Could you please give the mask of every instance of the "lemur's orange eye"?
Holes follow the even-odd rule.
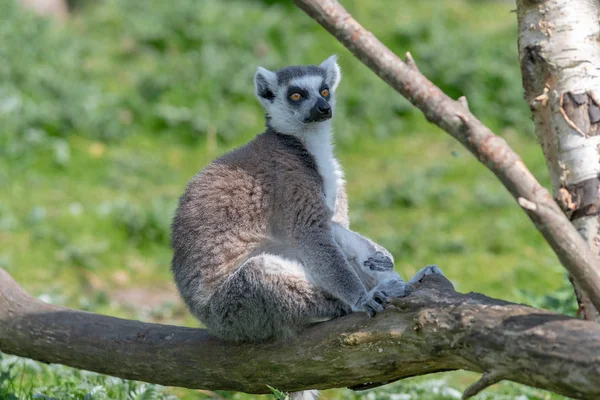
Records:
[[[329,90],[325,88],[326,89],[321,90],[321,95],[324,97],[328,97],[329,95]]]
[[[303,96],[299,93],[295,92],[289,96],[291,100],[295,101],[299,101],[302,97]]]

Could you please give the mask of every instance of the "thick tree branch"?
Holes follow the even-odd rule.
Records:
[[[545,188],[540,185],[519,157],[509,146],[504,139],[497,136],[473,115],[465,105],[467,101],[456,101],[450,98],[420,73],[409,54],[405,63],[376,38],[373,34],[366,30],[335,0],[294,0],[296,4],[325,28],[353,53],[360,60],[391,86],[422,111],[428,120],[434,123],[458,140],[496,175],[519,203],[551,246],[564,266],[575,278],[589,295],[596,308],[600,308],[600,258],[592,252]]]
[[[284,390],[321,389],[349,386],[355,389],[377,386],[403,378],[447,370],[463,369],[485,373],[483,379],[468,389],[467,397],[503,378],[583,399],[600,398],[600,325],[490,298],[474,293],[464,295],[454,291],[450,282],[441,276],[431,275],[409,297],[395,300],[387,311],[371,319],[363,314],[354,314],[312,327],[291,342],[254,345],[234,345],[217,340],[204,330],[138,322],[74,310],[44,303],[26,294],[5,271],[0,268],[0,351],[51,363],[57,363],[116,376],[166,385],[207,389],[223,389],[257,393],[266,393],[268,384]]]

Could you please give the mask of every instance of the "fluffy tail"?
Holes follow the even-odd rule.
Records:
[[[308,391],[295,392],[289,393],[289,399],[292,400],[317,400],[319,396],[319,391],[317,390],[306,390]]]

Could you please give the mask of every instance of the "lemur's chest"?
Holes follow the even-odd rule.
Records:
[[[323,191],[326,204],[334,212],[338,185],[342,183],[343,175],[340,165],[333,154],[333,148],[329,136],[316,135],[305,142],[307,149],[314,159],[318,171],[323,181]]]

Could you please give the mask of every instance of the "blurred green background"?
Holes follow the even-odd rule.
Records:
[[[71,0],[71,16],[63,23],[32,15],[13,0],[0,1],[0,264],[31,293],[46,301],[85,310],[150,321],[198,326],[178,299],[170,275],[169,226],[177,199],[189,179],[211,160],[263,131],[264,116],[253,94],[252,78],[258,64],[273,70],[291,64],[316,64],[336,52],[343,71],[335,123],[337,152],[347,174],[353,228],[386,246],[396,257],[396,268],[407,278],[427,263],[438,263],[460,291],[479,291],[488,295],[574,314],[575,302],[561,266],[547,244],[495,177],[453,139],[426,121],[420,113],[372,73],[319,26],[287,1],[151,0]],[[517,28],[513,2],[474,0],[346,0],[342,2],[359,21],[399,55],[410,50],[423,73],[452,97],[467,96],[472,111],[517,150],[538,179],[548,186],[548,174],[523,97],[517,53]],[[146,385],[0,354],[0,398],[14,399],[255,398],[244,394],[203,392]],[[477,376],[460,371],[411,379],[368,392],[356,393],[343,389],[324,392],[323,399],[455,399]],[[549,393],[512,384],[500,384],[480,395],[479,399],[559,399]]]

